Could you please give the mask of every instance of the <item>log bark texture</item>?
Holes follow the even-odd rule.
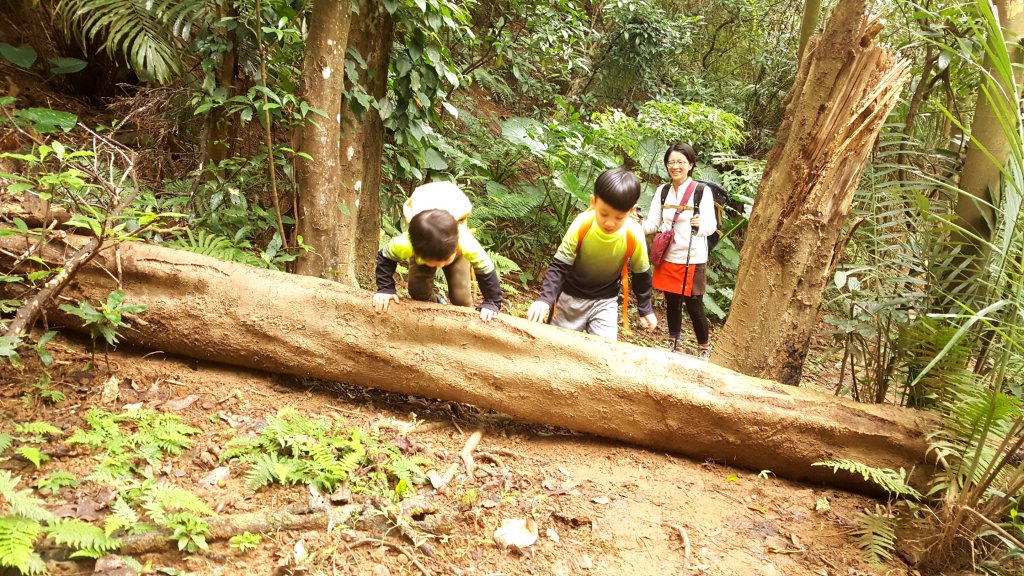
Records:
[[[839,475],[811,463],[844,457],[880,467],[916,469],[925,473],[926,434],[932,423],[927,414],[890,406],[866,405],[743,375],[693,358],[601,339],[503,315],[491,323],[483,323],[471,309],[403,301],[386,314],[373,313],[370,293],[318,278],[258,269],[181,251],[139,243],[120,245],[122,287],[129,301],[148,305],[144,324],[121,332],[126,343],[196,358],[291,375],[342,382],[406,394],[469,403],[531,421],[567,428],[701,459],[711,459],[757,471],[769,470],[781,477],[825,483],[870,492],[859,477]],[[106,251],[80,270],[67,294],[98,301],[118,287],[115,255]],[[24,239],[0,237],[0,265],[24,247]],[[58,262],[65,256],[52,246],[41,253],[47,261]]]
[[[798,384],[811,335],[817,326],[822,294],[835,266],[836,251],[866,159],[890,110],[895,105],[908,74],[909,62],[895,60],[875,42],[883,25],[867,18],[866,0],[840,0],[823,34],[811,39],[786,104],[786,115],[768,159],[749,223],[749,232],[742,249],[735,293],[726,325],[718,339],[712,361],[740,372],[789,384]]]

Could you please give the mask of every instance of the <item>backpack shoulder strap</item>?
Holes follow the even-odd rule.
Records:
[[[670,188],[670,184],[666,183],[661,186],[659,190],[660,192],[661,204],[664,205],[668,196]]]
[[[625,263],[624,265],[628,266],[628,262],[632,257],[635,252],[637,245],[637,240],[627,227],[626,234],[626,250]]]
[[[707,187],[705,183],[701,181],[697,181],[697,186],[694,193],[693,206],[694,215],[698,215],[700,212],[700,206],[702,199],[703,194]]]
[[[595,216],[591,210],[582,222],[577,232],[577,252],[578,252],[584,239],[595,221]]]

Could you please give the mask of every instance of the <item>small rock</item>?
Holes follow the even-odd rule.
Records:
[[[593,562],[591,558],[588,554],[583,554],[578,561],[579,568],[582,570],[591,570],[593,567]]]
[[[202,488],[207,489],[211,489],[215,487],[221,487],[221,483],[226,481],[230,476],[230,468],[225,466],[216,468],[198,482],[198,485]]]
[[[391,576],[391,572],[387,566],[381,564],[377,564],[372,567],[371,572],[373,576]]]

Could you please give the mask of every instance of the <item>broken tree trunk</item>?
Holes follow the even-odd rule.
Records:
[[[144,323],[122,331],[126,343],[202,359],[304,377],[343,382],[406,394],[473,404],[529,420],[755,470],[769,470],[781,477],[821,482],[870,492],[859,477],[834,473],[812,463],[833,458],[847,458],[873,466],[925,470],[926,433],[932,423],[927,414],[889,406],[867,405],[746,376],[698,360],[658,350],[616,343],[503,315],[485,324],[469,309],[403,301],[386,314],[373,313],[370,293],[318,278],[258,269],[177,250],[142,244],[121,244],[119,269],[113,251],[105,252],[79,271],[67,294],[101,301],[120,284],[130,302],[148,305]],[[24,248],[24,238],[0,237],[0,264]],[[40,255],[49,262],[61,262],[64,254],[50,246]]]
[[[867,19],[866,0],[840,0],[822,36],[811,39],[786,103],[786,115],[768,159],[749,223],[749,232],[744,242],[729,319],[718,338],[712,362],[747,374],[775,380],[798,385],[812,332],[817,328],[823,293],[832,273],[840,239],[864,165],[888,113],[896,103],[909,71],[909,62],[895,60],[875,42],[883,24]]]

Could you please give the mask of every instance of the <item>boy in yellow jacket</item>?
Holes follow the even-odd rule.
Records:
[[[483,321],[489,321],[498,315],[501,306],[503,294],[494,264],[466,225],[472,207],[468,198],[456,185],[449,182],[432,182],[416,188],[403,207],[403,214],[408,224],[407,231],[391,239],[378,255],[376,271],[377,292],[373,299],[374,309],[379,313],[387,312],[390,302],[399,302],[393,276],[399,261],[409,261],[408,291],[412,299],[422,301],[444,301],[434,295],[434,280],[437,268],[441,268],[447,281],[451,303],[460,306],[473,306],[470,268],[475,269],[483,300],[477,308]]]

